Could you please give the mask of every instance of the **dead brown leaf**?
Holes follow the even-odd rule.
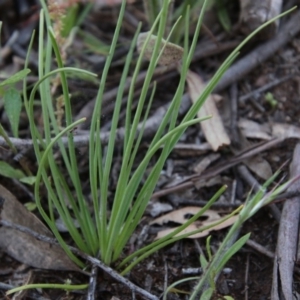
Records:
[[[207,141],[211,146],[214,151],[217,151],[220,147],[230,145],[230,140],[228,134],[227,134],[215,103],[214,95],[210,95],[205,102],[201,108],[198,113],[199,118],[210,116],[213,116],[208,120],[201,122],[201,127]],[[196,102],[202,93],[205,88],[205,84],[198,74],[188,70],[187,77],[188,91],[191,98],[194,103]]]
[[[268,140],[272,139],[271,133],[271,129],[269,125],[270,124],[260,124],[254,121],[247,119],[240,119],[238,123],[238,126],[244,136],[248,138],[260,139],[264,140]]]
[[[261,178],[265,180],[269,179],[273,174],[272,169],[268,161],[261,157],[262,156],[256,155],[258,156],[254,156],[246,160],[245,160],[244,164],[245,163],[249,169]]]
[[[294,125],[289,124],[285,123],[276,123],[270,124],[268,123],[260,124],[254,121],[246,119],[241,119],[238,124],[239,128],[244,136],[248,138],[252,138],[265,140],[269,140],[275,137],[280,138],[284,140],[290,138],[295,138],[300,139],[300,128]]]
[[[183,48],[175,44],[168,42],[163,39],[162,38],[161,45],[161,49],[159,50],[163,50],[162,54],[159,59],[158,63],[161,65],[168,66],[178,62],[182,59],[184,50]],[[148,61],[151,60],[156,41],[157,41],[157,36],[153,35],[151,35],[150,39],[146,47],[144,54],[144,58],[148,60]],[[148,36],[149,32],[144,32],[139,34],[137,42],[137,49],[139,53],[141,52],[144,45]]]
[[[206,156],[193,168],[194,172],[200,175],[204,170],[206,170],[209,165],[218,159],[219,159],[220,155],[219,153],[211,153]]]
[[[174,211],[157,218],[150,223],[153,224],[158,224],[162,225],[171,222],[176,223],[183,224],[188,221],[189,218],[199,212],[200,207],[196,207],[190,206],[192,207],[185,207]],[[200,218],[204,220],[194,222],[176,236],[184,234],[189,233],[195,230],[198,230],[203,227],[209,226],[225,217],[212,210],[207,210]],[[188,237],[193,239],[207,236],[211,231],[215,231],[220,230],[229,226],[233,224],[237,220],[238,216],[234,216],[230,218],[219,224],[201,232],[192,235]],[[174,227],[176,228],[171,228],[163,230],[158,232],[156,239],[162,238],[163,237],[177,229],[179,227]]]
[[[300,128],[296,126],[290,124],[282,123],[274,123],[272,126],[272,135],[275,137],[280,138],[284,140],[290,138],[295,138],[300,139]]]
[[[22,232],[18,230],[2,226],[0,229],[0,248],[15,259],[30,266],[43,269],[81,271],[69,258],[59,245],[53,245],[40,240],[38,240],[29,234]],[[1,219],[19,225],[26,227],[35,232],[52,238],[52,233],[47,228],[35,215],[30,212],[18,201],[14,195],[10,193],[7,189],[0,185],[0,194],[5,201],[3,207],[1,214]]]

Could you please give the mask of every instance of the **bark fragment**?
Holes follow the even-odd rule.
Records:
[[[247,35],[256,29],[261,25],[280,14],[282,6],[282,0],[241,0],[240,3],[241,10],[240,15],[241,31]],[[273,36],[276,32],[279,24],[279,20],[277,20],[267,27],[261,32],[259,34],[261,38],[269,38]]]

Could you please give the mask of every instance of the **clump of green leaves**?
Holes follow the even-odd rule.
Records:
[[[134,68],[128,98],[126,114],[122,164],[111,211],[108,218],[108,205],[109,183],[118,124],[125,83],[130,68],[135,47],[140,29],[139,25],[126,59],[116,99],[108,145],[102,145],[100,138],[102,101],[108,73],[117,42],[125,9],[125,0],[120,9],[119,17],[109,53],[103,71],[90,128],[89,156],[90,184],[93,206],[93,213],[88,209],[81,185],[75,151],[72,129],[84,119],[73,122],[70,97],[67,82],[67,75],[70,71],[89,73],[85,71],[64,67],[62,58],[52,29],[50,20],[45,2],[40,16],[39,57],[39,80],[32,90],[29,99],[25,99],[25,106],[29,116],[31,132],[34,143],[34,148],[39,165],[39,169],[36,177],[35,194],[38,209],[58,240],[69,255],[82,268],[85,264],[72,254],[55,225],[55,212],[60,215],[76,245],[80,250],[94,256],[99,256],[107,264],[117,261],[120,257],[124,248],[139,222],[144,212],[158,180],[167,157],[186,128],[193,124],[198,123],[201,119],[194,119],[197,111],[217,81],[214,80],[197,104],[193,106],[187,118],[180,125],[176,125],[180,103],[184,90],[186,75],[197,40],[203,15],[200,15],[196,32],[191,46],[188,45],[188,22],[186,22],[186,32],[184,56],[181,72],[181,79],[171,105],[165,116],[142,161],[137,168],[133,167],[143,134],[143,125],[142,130],[138,130],[139,124],[144,124],[150,110],[155,91],[155,86],[148,100],[148,93],[153,75],[161,53],[161,44],[166,24],[169,1],[164,1],[160,11],[146,39]],[[135,85],[151,35],[154,31],[158,33],[136,111],[132,116],[131,110]],[[66,126],[62,131],[56,120],[54,102],[50,93],[51,77],[60,74],[65,105],[65,114]],[[38,89],[40,93],[44,127],[43,135],[40,134],[34,122],[33,111],[33,100]],[[53,147],[56,143],[59,148],[72,185],[70,187],[55,161]],[[40,193],[41,182],[46,186],[48,192],[49,214],[41,203]],[[151,172],[141,187],[143,177],[153,156],[160,150],[164,146]],[[160,241],[138,254],[142,257],[148,256],[153,248],[158,249],[163,246],[165,241]],[[53,50],[58,66],[56,70],[51,70],[52,52]],[[79,230],[74,224],[72,217],[75,217],[79,224]],[[62,135],[67,135],[67,146],[62,141]],[[44,34],[44,16],[48,30]],[[128,261],[121,263],[119,267],[124,267]],[[126,268],[127,272],[132,266]],[[137,256],[131,256],[130,260]]]
[[[127,243],[140,221],[158,181],[166,159],[188,126],[195,124],[202,120],[195,117],[200,108],[228,67],[236,57],[240,48],[255,34],[251,35],[231,54],[208,84],[204,92],[192,106],[179,125],[177,119],[188,70],[198,38],[204,12],[208,1],[204,1],[191,45],[189,45],[189,8],[187,8],[185,18],[185,32],[183,57],[180,69],[180,80],[171,104],[165,115],[142,160],[136,169],[134,165],[143,134],[143,129],[150,110],[155,91],[155,84],[152,90],[150,84],[164,47],[163,39],[167,22],[170,1],[164,1],[149,33],[145,39],[132,73],[127,103],[121,168],[115,193],[113,197],[112,207],[108,214],[109,192],[109,180],[111,172],[119,119],[125,84],[131,65],[134,51],[141,25],[138,28],[127,55],[115,103],[109,140],[107,146],[100,141],[102,102],[107,76],[116,47],[125,9],[125,1],[123,1],[111,46],[101,77],[90,127],[89,146],[89,176],[93,207],[93,212],[88,208],[81,184],[72,129],[85,120],[73,120],[67,77],[70,72],[84,73],[93,76],[93,74],[76,68],[64,67],[63,62],[47,10],[46,4],[42,1],[43,9],[40,14],[39,47],[39,81],[34,85],[28,100],[24,92],[25,107],[28,114],[35,153],[39,165],[35,186],[35,195],[37,206],[42,216],[55,235],[60,244],[74,262],[84,268],[84,263],[71,252],[55,225],[56,212],[64,222],[76,246],[85,253],[100,257],[104,263],[110,264],[119,260]],[[171,234],[139,250],[119,263],[117,267],[125,274],[140,261],[155,251],[185,236],[175,236],[208,209],[224,190],[223,187],[199,213]],[[61,129],[55,115],[55,103],[50,92],[51,83],[50,79],[58,73],[60,77],[65,107],[65,128]],[[136,82],[149,41],[151,44],[152,54],[135,113],[131,111]],[[37,91],[40,93],[42,113],[44,123],[43,134],[39,132],[34,120],[34,98]],[[54,145],[60,150],[68,179],[62,173],[55,160]],[[48,210],[45,209],[40,196],[40,188],[42,184],[47,188]],[[158,154],[156,161],[145,181],[142,180],[153,157]],[[57,69],[51,70],[53,52],[57,63]],[[154,31],[156,34],[155,43],[150,39]],[[73,217],[78,221],[79,228],[73,223]],[[47,26],[47,32],[44,31],[44,18]],[[147,95],[151,89],[150,99]],[[61,139],[65,136],[66,143]],[[23,88],[26,90],[26,80]]]
[[[208,84],[204,92],[192,106],[179,125],[177,119],[188,70],[198,38],[204,12],[208,1],[203,1],[203,8],[198,20],[192,43],[189,46],[189,6],[184,8],[184,47],[182,63],[180,69],[180,81],[170,106],[142,161],[134,168],[136,157],[142,138],[144,125],[149,113],[155,92],[155,84],[149,99],[148,94],[155,69],[170,38],[163,40],[168,19],[170,1],[163,1],[158,13],[153,15],[153,26],[144,39],[134,68],[127,102],[122,162],[121,168],[110,214],[108,214],[109,192],[109,181],[125,84],[131,65],[134,51],[141,25],[137,29],[125,62],[113,113],[110,137],[107,145],[102,144],[100,138],[102,101],[108,73],[117,43],[125,10],[125,0],[122,4],[115,32],[99,85],[99,89],[91,122],[89,141],[89,176],[93,207],[93,212],[88,207],[81,185],[72,129],[86,119],[81,119],[74,122],[72,114],[72,106],[68,87],[67,76],[71,73],[80,73],[90,76],[95,74],[75,68],[64,67],[63,60],[52,26],[45,1],[41,1],[43,8],[40,15],[39,42],[39,79],[31,91],[28,99],[26,79],[23,88],[24,105],[29,118],[31,134],[39,167],[35,182],[35,192],[36,204],[42,216],[63,248],[73,261],[83,268],[85,264],[72,253],[55,225],[55,215],[59,214],[77,247],[85,253],[99,257],[106,264],[118,262],[117,267],[124,275],[145,257],[167,245],[187,236],[179,233],[186,227],[197,219],[215,202],[226,187],[221,188],[200,211],[179,228],[163,238],[152,243],[120,261],[123,250],[142,217],[160,176],[166,159],[188,126],[198,123],[202,119],[195,119],[196,114],[223,74],[238,54],[239,50],[260,28],[248,37],[226,60]],[[200,262],[204,272],[190,298],[195,299],[200,292],[202,299],[209,299],[214,291],[217,275],[231,257],[242,247],[249,237],[247,234],[235,242],[235,237],[241,225],[264,205],[270,202],[274,196],[284,189],[285,185],[281,186],[266,196],[265,189],[274,180],[273,176],[260,191],[246,203],[244,207],[231,214],[239,213],[239,219],[230,230],[216,254],[212,257],[208,243],[207,249],[208,257],[200,256]],[[55,102],[51,94],[51,79],[58,74],[60,78],[65,109],[65,127],[61,129],[61,125],[57,119]],[[136,110],[133,115],[131,111],[136,81],[145,55],[149,58],[149,64]],[[34,100],[39,90],[44,127],[42,134],[38,129],[34,119]],[[4,88],[27,76],[28,57],[25,70],[1,84]],[[59,148],[68,177],[64,175],[56,162],[54,146]],[[48,207],[43,204],[40,194],[41,185],[45,186],[47,191]],[[151,160],[159,152],[158,157],[146,180],[142,182]],[[52,71],[53,52],[57,63],[57,68]],[[20,113],[19,105],[10,122]],[[7,103],[7,110],[11,111],[11,103]],[[78,222],[79,228],[74,224],[73,217]],[[154,31],[156,35],[155,41],[151,38]],[[44,20],[48,28],[44,32]],[[17,126],[12,131],[17,135]],[[149,42],[152,50],[149,56]]]

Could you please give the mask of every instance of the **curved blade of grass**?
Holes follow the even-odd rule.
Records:
[[[107,200],[109,188],[110,174],[113,161],[113,156],[115,147],[115,143],[120,112],[121,108],[125,85],[133,55],[133,53],[136,43],[137,37],[141,28],[141,23],[140,23],[131,44],[131,46],[127,55],[121,78],[112,119],[112,123],[111,127],[109,140],[107,148],[107,153],[105,157],[105,162],[103,171],[103,175],[99,182],[99,186],[101,194],[101,200],[99,205],[100,209],[100,213],[96,213],[96,218],[98,218],[98,225],[99,223],[98,231],[100,246],[102,250],[102,255],[106,256],[107,243],[108,237],[107,230],[108,224],[107,217]],[[118,179],[122,181],[122,178]],[[98,206],[97,204],[95,208]]]
[[[60,72],[68,72],[66,71],[75,72],[79,72],[84,73],[91,76],[97,76],[97,75],[88,71],[81,69],[70,67],[63,67],[49,72],[39,79],[34,85],[31,91],[28,102],[26,105],[27,108],[26,108],[29,119],[29,121],[31,124],[31,128],[36,128],[34,124],[34,101],[36,93],[38,90],[40,85],[47,79],[59,73]],[[44,149],[46,145],[44,141],[41,137],[39,133],[35,132],[33,140],[33,146],[34,144],[37,148],[36,150],[35,148],[36,155],[39,151],[39,145],[43,146]],[[33,130],[30,132],[34,132],[37,130],[33,131]],[[70,167],[70,169],[68,171],[72,169]]]
[[[119,234],[114,247],[116,253],[113,257],[117,257],[120,250],[122,250],[140,220],[143,213],[148,203],[148,198],[143,196],[143,191],[148,190],[152,193],[157,181],[153,180],[149,180],[148,178],[137,198],[128,216],[129,209],[132,204],[132,199],[133,199],[142,177],[144,170],[153,156],[176,132],[195,124],[207,118],[201,118],[192,120],[180,125],[176,128],[166,134],[157,144],[152,147],[147,155],[141,163],[133,175],[128,184],[126,188],[123,192],[122,205],[119,209],[118,216],[115,220],[114,226],[119,229]]]
[[[51,38],[51,23],[47,7],[44,1],[41,1],[43,9],[41,12],[40,25],[39,52],[39,75],[41,79],[46,74],[50,73],[52,54],[52,46],[57,57],[58,65],[63,66],[56,42],[52,34],[52,41]],[[70,177],[71,177],[78,195],[80,210],[80,214],[84,216],[78,220],[84,219],[82,229],[90,247],[94,248],[93,254],[96,251],[97,243],[94,243],[95,229],[85,206],[85,202],[81,192],[81,186],[78,177],[78,172],[73,172],[77,165],[73,147],[68,147],[67,151],[63,144],[58,140],[58,145],[69,173]],[[51,139],[51,129],[50,124],[53,128],[56,135],[60,130],[56,121],[55,112],[53,105],[50,89],[50,82],[47,77],[39,86],[41,97],[42,110],[44,123],[44,129],[45,137],[47,144]],[[60,203],[63,203],[64,199],[61,191],[61,186],[57,179],[59,175],[59,171],[56,167],[53,154],[48,156],[49,164],[54,180],[58,194]],[[65,100],[65,106],[67,125],[72,122],[68,89],[67,87],[65,73],[61,73],[63,91]],[[43,46],[43,36],[44,16],[45,18],[48,30],[48,34],[46,42],[46,47]],[[51,198],[58,206],[57,198],[53,190],[50,191]],[[72,138],[69,134],[69,145],[73,144]],[[39,152],[39,148],[35,146],[36,152]],[[69,151],[69,158],[66,152]],[[47,182],[44,175],[45,183]],[[44,15],[43,11],[47,13]],[[49,122],[51,119],[51,125]]]
[[[26,112],[28,116],[29,116],[29,103],[27,95],[27,84],[26,77],[24,77],[23,82],[23,99]],[[32,34],[29,44],[26,56],[24,65],[24,69],[27,69],[29,64],[29,60],[34,40],[35,35],[35,31],[33,31]],[[31,133],[35,133],[31,135],[37,137],[38,137],[38,132],[37,128],[34,123],[34,121],[33,119],[29,117],[28,119],[29,119],[29,124]]]
[[[89,211],[87,207],[85,198],[83,194],[81,184],[75,151],[75,146],[73,140],[73,134],[68,134],[68,145],[67,149],[68,155],[65,153],[63,154],[63,158],[66,165],[70,163],[70,168],[69,175],[72,180],[76,193],[76,199],[79,205],[81,217],[80,220],[81,220],[80,225],[82,232],[82,234],[85,238],[88,244],[94,249],[92,253],[96,253],[98,249],[98,243],[95,238],[97,236],[95,224]],[[71,103],[68,86],[66,75],[64,71],[59,73],[64,99],[64,105],[66,127],[71,124],[73,119],[72,112]],[[50,27],[48,30],[57,63],[59,68],[63,68],[64,66],[62,58],[60,54],[60,50],[57,44],[53,30]],[[64,199],[60,197],[61,201],[64,201]],[[64,148],[61,144],[61,148]]]
[[[139,211],[134,220],[133,221],[131,217],[127,219],[131,222],[125,225],[126,230],[123,230],[125,236],[129,226],[130,226],[130,233],[134,229],[142,214],[146,207],[148,201],[155,187],[157,179],[163,166],[166,159],[170,151],[168,145],[169,141],[167,140],[166,144],[160,157],[158,162],[153,169],[145,184],[143,185],[142,192],[137,196],[138,201],[136,201],[137,204],[132,211],[133,211],[133,216]],[[130,204],[129,202],[133,197],[136,191],[143,174],[149,161],[144,160],[140,165],[139,168],[142,167],[141,169],[136,171],[127,186],[126,191],[128,191],[123,198],[121,202],[123,207],[127,208],[121,212],[118,212],[118,219],[121,221],[126,219],[124,219]],[[175,122],[177,118],[177,114],[179,109],[180,101],[181,97],[177,97],[176,101],[173,100],[174,105],[173,110],[169,109],[169,116],[173,115],[172,122],[169,127],[169,131],[170,129],[175,126]],[[181,83],[177,91],[177,95],[182,95],[185,79],[184,75],[187,71],[187,66],[184,73],[182,71]],[[128,238],[124,236],[121,240],[120,237],[117,242],[119,246],[113,247],[116,249],[122,249],[119,244],[123,242]],[[153,147],[154,138],[150,146],[148,151],[150,151]],[[182,127],[182,130],[177,130],[182,133],[186,129]],[[187,59],[185,55],[184,61]],[[114,257],[118,257],[116,253]],[[184,62],[183,64],[185,67],[186,65]],[[147,152],[146,158],[148,154]],[[187,48],[187,41],[186,46]],[[188,31],[187,34],[188,37]]]
[[[158,38],[155,44],[152,57],[155,58],[150,61],[146,76],[143,85],[137,108],[132,123],[130,118],[131,114],[126,115],[126,122],[125,126],[126,128],[124,142],[124,153],[119,178],[124,178],[125,180],[118,181],[109,224],[109,229],[108,234],[109,238],[107,251],[111,255],[113,252],[114,245],[121,227],[116,225],[119,221],[119,216],[122,212],[118,208],[127,205],[122,203],[123,199],[123,194],[126,187],[124,184],[126,184],[129,172],[127,168],[131,155],[138,125],[140,120],[151,79],[155,69],[157,56],[160,48],[161,40],[163,36],[165,26],[167,17],[168,5],[168,1],[164,1],[161,13],[157,18],[159,21]],[[142,55],[140,53],[129,91],[128,99],[127,114],[130,109],[130,104],[132,100],[135,82],[142,59]],[[130,199],[126,199],[127,202],[132,200]]]
[[[41,158],[38,171],[36,177],[35,189],[35,193],[36,203],[40,213],[51,229],[60,244],[69,256],[74,262],[80,266],[83,266],[82,262],[69,250],[68,246],[63,239],[57,229],[55,225],[46,213],[41,203],[39,192],[40,184],[42,177],[43,173],[45,173],[45,165],[50,151],[54,145],[60,138],[71,130],[79,124],[85,121],[85,117],[75,122],[67,127],[63,130],[50,142]]]
[[[217,265],[216,274],[217,274],[222,270],[225,265],[234,254],[240,250],[249,239],[251,234],[252,233],[249,233],[243,236],[239,239],[231,246],[223,257],[222,260],[218,266]]]
[[[167,300],[167,294],[176,286],[182,283],[189,281],[196,280],[200,278],[199,276],[194,276],[196,277],[190,277],[179,280],[175,282],[169,286],[168,287],[164,292],[163,296],[163,300]]]
[[[17,150],[13,143],[11,142],[9,137],[1,124],[0,122],[0,136],[2,136],[11,150],[13,151],[13,153],[17,154]]]
[[[17,292],[29,289],[62,289],[67,291],[80,290],[86,289],[88,288],[88,284],[75,285],[65,284],[50,284],[43,283],[39,284],[29,284],[21,286],[16,288],[11,289],[5,293],[7,294],[5,295],[10,295]]]
[[[124,212],[127,211],[125,208],[129,208],[130,203],[132,200],[140,182],[142,178],[143,171],[140,175],[142,175],[138,178],[136,177],[137,180],[133,181],[131,177],[130,182],[133,183],[134,188],[132,189],[128,189],[129,182],[127,186],[124,186],[118,190],[123,192],[114,199],[118,199],[119,203],[114,202],[114,207],[116,207],[116,211],[115,209],[117,215],[116,220],[120,221],[119,222],[119,225],[121,224],[121,220],[126,220],[124,219],[125,215]],[[143,201],[141,208],[140,213],[142,213],[150,197],[146,198],[144,198]],[[124,189],[129,190],[130,190],[130,196],[126,197],[124,197]],[[155,45],[160,47],[161,38],[160,40],[159,38],[159,34],[155,44]],[[181,85],[181,89],[183,94],[184,80],[182,80]],[[142,55],[144,48],[147,44],[147,38],[142,49],[141,54]],[[115,246],[113,247],[119,252],[120,248]],[[145,170],[149,161],[144,165],[144,170]],[[160,172],[157,168],[156,172],[157,178],[159,172]],[[129,144],[128,142],[127,147],[133,141],[129,139]],[[160,165],[161,169],[162,168],[164,161]],[[143,102],[139,102],[139,106],[143,104]],[[131,128],[131,134],[135,130]],[[127,157],[123,162],[125,166],[125,164]],[[119,207],[121,207],[122,205],[122,211],[120,211]],[[167,119],[164,126],[166,126],[166,125],[168,121]],[[117,255],[115,252],[114,259],[115,257],[116,259]],[[148,37],[149,40],[151,32],[151,30]],[[178,98],[178,103],[182,97]],[[120,178],[123,178],[122,174],[120,174]],[[154,58],[157,58],[157,56],[153,55]],[[120,226],[115,226],[115,228],[120,228],[118,227]],[[150,149],[153,147],[151,146],[148,148]],[[147,194],[149,194],[153,192],[152,191]],[[154,52],[155,50],[156,47],[154,47]],[[153,186],[152,190],[155,188]],[[119,240],[116,242],[119,243]],[[135,118],[136,120],[136,116],[135,114]],[[153,142],[152,140],[152,144],[153,146]],[[151,65],[151,60],[150,62]],[[162,124],[160,127],[161,128]],[[132,135],[131,138],[133,137]]]
[[[7,79],[3,81],[0,83],[0,87],[2,86],[14,84],[22,80],[31,72],[30,69],[26,68],[24,68],[24,69],[14,74]]]
[[[126,1],[122,1],[122,4],[119,12],[118,19],[116,27],[110,49],[104,67],[102,74],[94,108],[91,122],[90,131],[89,154],[90,159],[89,161],[90,179],[90,183],[93,201],[98,201],[99,196],[98,193],[98,184],[97,177],[93,179],[93,176],[99,176],[99,182],[101,183],[104,179],[104,171],[103,160],[102,147],[99,135],[96,136],[95,133],[99,133],[101,124],[101,120],[102,100],[106,83],[108,72],[113,58],[122,24],[123,19],[125,11]],[[101,241],[105,243],[105,244],[100,245],[101,249],[101,256],[105,264],[110,264],[110,254],[107,248],[107,244],[106,239],[110,237],[107,235],[101,237]],[[107,216],[105,216],[105,220],[102,220],[99,224],[99,216],[97,221],[100,226],[105,226]],[[106,208],[103,209],[102,213],[104,213]],[[104,229],[100,229],[100,231],[105,231]],[[94,206],[99,207],[99,205],[97,204]],[[99,236],[99,232],[97,232],[97,236]],[[103,194],[107,193],[106,190]],[[91,159],[95,157],[95,160]],[[100,213],[102,212],[95,212]]]
[[[65,68],[60,68],[50,72],[43,77],[39,79],[39,80],[34,86],[31,92],[28,106],[29,120],[33,120],[34,118],[33,103],[36,91],[39,87],[39,85],[43,83],[49,77],[64,71],[81,72],[89,75],[96,76],[93,73],[75,68],[63,67]],[[72,201],[72,197],[69,197],[73,209],[77,217],[81,224],[82,228],[85,232],[85,236],[90,236],[90,244],[92,244],[92,239],[88,232],[92,232],[91,227],[87,228],[85,226],[87,223],[90,227],[92,223],[90,218],[90,222],[82,221],[82,217],[80,217],[80,214],[74,201]],[[57,192],[59,192],[59,198],[61,203],[64,203],[64,195],[59,191],[61,190],[60,186],[64,181],[64,179],[58,180],[61,175],[55,164],[56,163],[51,163],[51,168],[55,182],[57,186]],[[72,173],[73,171],[73,166],[70,165],[66,159],[65,161],[66,166],[71,178],[76,175]],[[35,146],[35,150],[38,158],[39,148],[39,144],[37,144],[37,140],[33,139]],[[82,196],[81,205],[81,211],[86,210],[85,201]],[[65,148],[63,144],[60,144],[60,148],[63,154],[67,157]],[[55,198],[52,198],[58,201],[54,194],[53,189],[51,195]],[[68,190],[68,185],[64,184],[66,193]],[[31,126],[35,126],[33,123]],[[96,245],[95,243],[94,248],[95,249]],[[93,251],[94,254],[96,250]]]
[[[152,89],[150,97],[144,117],[140,131],[133,149],[132,152],[131,158],[128,165],[128,170],[132,170],[133,169],[133,165],[142,139],[146,122],[148,118],[152,104],[153,102],[156,89],[156,82],[154,82],[153,89]]]

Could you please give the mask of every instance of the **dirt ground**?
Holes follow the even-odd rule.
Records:
[[[148,226],[154,218],[166,212],[153,216],[154,205],[169,205],[169,209],[174,210],[189,206],[203,206],[224,183],[229,187],[213,207],[218,213],[227,214],[244,202],[249,192],[267,179],[273,173],[282,166],[282,172],[273,185],[291,176],[289,168],[300,133],[300,24],[293,26],[284,35],[279,33],[293,16],[299,13],[299,9],[282,19],[278,32],[269,37],[261,36],[250,41],[242,50],[238,59],[233,65],[236,69],[229,69],[215,91],[222,98],[216,104],[231,141],[231,146],[220,147],[216,152],[209,146],[199,124],[189,128],[171,154],[142,221],[124,252],[124,257],[135,249],[152,241],[161,229],[160,225]],[[276,251],[281,213],[284,203],[292,197],[287,193],[271,206],[265,207],[243,225],[240,235],[251,232],[251,240],[230,260],[219,277],[216,286],[217,292],[212,299],[225,299],[223,295],[229,295],[235,299],[271,300],[274,258]],[[182,240],[166,247],[146,259],[131,271],[126,279],[160,298],[167,286],[178,280],[201,274],[199,256],[205,249],[205,238]],[[32,266],[16,259],[23,256],[21,240],[16,240],[13,247],[19,250],[7,250],[5,240],[0,243],[0,299],[87,299],[87,290],[73,291],[38,289],[25,292],[13,298],[5,295],[7,289],[27,283],[64,283],[68,278],[74,284],[89,283],[89,276],[76,271],[48,270]],[[0,18],[2,22],[1,41],[0,82],[22,68],[32,30],[38,28],[39,6],[34,0],[14,1],[0,1]],[[204,20],[206,27],[199,39],[191,70],[201,76],[207,82],[227,56],[244,37],[238,25],[240,7],[238,1],[233,1],[228,7],[228,14],[233,25],[230,31],[226,32],[213,12]],[[100,75],[105,61],[105,56],[87,47],[83,38],[84,31],[107,43],[111,40],[119,5],[101,7],[91,12],[81,25],[83,31],[77,35],[67,51],[67,65],[85,68]],[[121,44],[115,55],[108,80],[103,122],[104,130],[108,130],[114,104],[114,92],[109,92],[117,90],[129,43],[135,31],[137,22],[143,21],[143,30],[147,30],[147,24],[141,0],[128,5],[120,40]],[[94,299],[145,299],[139,293],[135,293],[102,270],[97,270]],[[68,81],[74,107],[74,116],[78,118],[93,110],[87,105],[96,95],[98,87],[95,83],[72,78]],[[153,116],[171,100],[179,80],[177,70],[171,68],[155,77],[158,84],[151,115]],[[16,156],[1,142],[0,160],[8,162],[14,168],[19,168],[25,163],[34,173],[38,169],[32,148],[21,149]],[[33,201],[33,188],[6,176],[1,171],[0,182],[22,204]],[[83,145],[77,152],[83,188],[88,196],[88,150]],[[168,295],[168,299],[187,299],[197,281],[190,281],[178,286]],[[120,164],[120,149],[116,149],[111,180],[111,193],[115,190]],[[20,118],[20,139],[30,139],[28,119],[23,111]],[[300,297],[298,258],[296,254],[293,281],[294,300]],[[227,229],[212,232],[211,246],[214,253],[226,234]],[[11,137],[12,135],[7,115],[0,99],[0,122]],[[33,56],[30,63],[32,83],[37,79],[37,62],[35,58],[37,47],[36,41],[33,47]],[[153,133],[150,128],[145,137],[139,155],[141,159]],[[300,1],[284,1],[284,9],[290,8]],[[181,118],[191,103],[188,96],[182,111]],[[16,41],[11,42],[12,35],[17,31],[21,32]],[[36,119],[41,126],[40,110],[35,110]],[[88,127],[79,128],[77,134],[86,134]],[[280,135],[281,140],[273,144],[269,143],[277,138],[275,132]],[[176,218],[164,227],[178,225]],[[238,159],[243,151],[247,154],[245,159]],[[191,181],[187,178],[194,175],[200,175]],[[4,239],[4,231],[0,231],[0,239]],[[180,185],[188,181],[187,188]],[[70,241],[69,235],[65,234],[66,239]],[[35,209],[34,214],[41,217]]]

